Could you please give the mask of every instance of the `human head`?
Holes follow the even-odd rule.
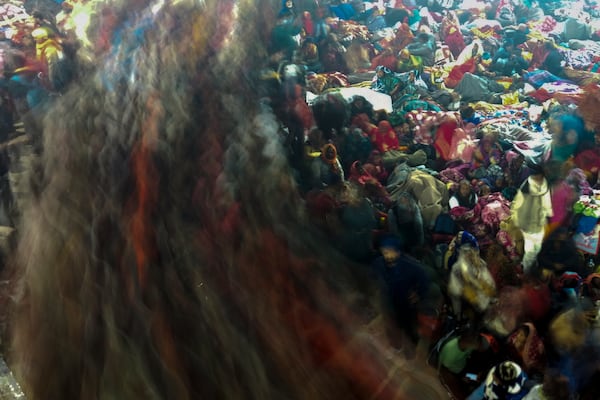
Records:
[[[63,1],[61,5],[61,7],[64,13],[68,13],[72,12],[73,8],[73,4],[69,1]]]
[[[491,194],[491,190],[490,186],[484,183],[483,183],[480,188],[480,192],[481,196],[486,196],[490,194]]]
[[[458,194],[463,197],[464,197],[468,196],[471,192],[471,186],[469,181],[467,180],[461,180],[458,187]]]
[[[538,163],[528,160],[527,162],[527,166],[531,172],[531,176],[543,176],[544,174],[544,166],[539,163]]]
[[[508,151],[506,154],[506,158],[508,162],[510,168],[517,170],[521,167],[524,161],[524,156],[520,153],[512,151]]]
[[[352,100],[352,104],[360,108],[364,105],[366,100],[363,96],[357,95],[355,96],[354,96]]]
[[[372,150],[369,156],[369,162],[370,162],[377,165],[378,164],[380,164],[382,160],[382,156],[380,151],[376,149]]]
[[[388,235],[381,239],[379,248],[382,255],[385,261],[388,266],[393,266],[400,255],[402,246],[400,239],[394,235]]]
[[[391,73],[391,71],[386,67],[382,65],[380,65],[376,67],[376,73],[379,78],[383,77],[389,73]]]
[[[459,337],[459,342],[462,348],[465,349],[476,350],[481,351],[485,349],[486,340],[477,330],[473,329],[469,329]]]
[[[562,135],[563,133],[563,139],[566,144],[577,144],[584,130],[584,123],[582,119],[578,116],[569,114],[566,114],[559,117],[559,121],[561,125]]]
[[[529,337],[530,328],[528,324],[524,324],[520,326],[519,326],[511,336],[513,337],[513,344],[515,348],[515,349],[519,351],[522,350],[525,345],[528,335]]]
[[[517,363],[510,361],[504,361],[495,367],[493,374],[493,382],[504,389],[509,394],[516,394],[520,392],[525,379],[525,375],[521,368]],[[490,385],[486,380],[486,393],[487,393]]]
[[[488,132],[482,138],[480,144],[481,142],[481,147],[486,151],[490,151],[492,148],[492,146],[496,140],[496,136],[492,133]]]
[[[585,278],[584,285],[584,289],[583,291],[585,296],[589,297],[593,302],[600,300],[600,273],[594,273]]]
[[[385,120],[381,120],[378,125],[378,129],[380,133],[386,133],[393,129],[389,121]]]

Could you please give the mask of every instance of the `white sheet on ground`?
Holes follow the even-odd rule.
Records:
[[[393,110],[391,97],[386,94],[374,91],[368,88],[354,87],[348,87],[344,88],[340,88],[328,90],[329,93],[334,92],[340,93],[349,102],[354,96],[358,95],[362,96],[373,105],[374,110],[384,110],[391,113]],[[312,105],[318,95],[311,92],[307,91],[306,98],[308,105]]]

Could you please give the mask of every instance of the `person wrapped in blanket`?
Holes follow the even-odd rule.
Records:
[[[419,32],[414,41],[406,46],[406,47],[410,52],[411,55],[421,56],[422,60],[424,66],[433,66],[435,61],[436,42],[435,38],[432,34],[425,32]]]
[[[388,94],[394,99],[396,98],[402,88],[402,83],[399,77],[398,77],[388,68],[384,66],[380,65],[376,67],[376,76],[370,88],[378,92]]]
[[[454,398],[463,399],[473,390],[472,384],[477,380],[470,380],[467,375],[469,360],[474,352],[484,352],[490,347],[487,339],[475,329],[469,329],[453,337],[443,344],[439,353],[438,368],[440,379],[448,389],[454,396]]]
[[[513,40],[507,39],[502,46],[495,54],[492,61],[491,70],[495,72],[500,76],[511,76],[514,74],[522,75],[528,67],[528,64],[521,53],[521,50],[515,46]]]
[[[461,231],[450,244],[447,253],[447,264],[450,268],[447,291],[451,301],[454,314],[462,320],[477,321],[489,307],[496,294],[496,288],[494,280],[485,262],[480,256],[478,243],[474,236],[465,231]]]
[[[423,61],[421,57],[413,54],[406,48],[401,50],[398,56],[398,62],[397,60],[396,71],[401,72],[418,71],[419,73],[423,73]]]
[[[519,189],[511,205],[511,217],[515,225],[521,229],[524,237],[524,247],[523,268],[526,273],[531,269],[541,248],[548,217],[553,215],[549,185],[544,173],[544,168],[540,165],[530,163],[531,174]]]

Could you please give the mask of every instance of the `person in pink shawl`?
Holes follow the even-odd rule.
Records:
[[[560,181],[551,191],[551,199],[553,214],[549,219],[549,225],[547,229],[547,235],[560,226],[569,226],[573,213],[573,206],[581,194],[586,193],[591,193],[591,189],[586,179],[585,173],[579,168],[574,168],[569,173],[565,180]]]

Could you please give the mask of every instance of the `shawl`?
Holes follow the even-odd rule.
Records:
[[[464,63],[455,65],[450,71],[446,79],[445,80],[445,84],[448,88],[452,88],[456,87],[466,72],[475,73],[476,58],[469,58]]]
[[[508,340],[507,340],[510,351],[516,356],[525,370],[530,374],[537,371],[541,372],[544,370],[545,362],[545,347],[543,342],[535,327],[531,322],[525,323],[509,336]],[[519,332],[523,330],[527,331],[524,343],[519,344]]]
[[[493,297],[496,292],[495,282],[485,262],[480,258],[478,249],[467,245],[460,248],[458,258],[455,264],[451,268],[450,276],[448,286],[448,292],[451,297],[457,298],[461,298],[472,306],[479,312],[485,311],[489,306]]]
[[[383,77],[379,77],[373,82],[372,87],[373,90],[387,94],[390,94],[401,82],[399,78],[388,68],[380,65],[381,66],[377,66],[376,71],[383,71],[384,74]]]
[[[375,146],[380,152],[384,153],[391,150],[398,150],[400,147],[399,141],[395,131],[393,129],[388,121],[384,120],[379,123],[377,130],[373,132],[374,134],[372,138],[372,141]]]
[[[537,184],[530,176],[521,187],[514,199],[512,204],[511,213],[512,219],[516,226],[525,232],[533,233],[542,231],[546,224],[546,218],[553,215],[550,193],[545,177],[542,184]]]
[[[441,122],[437,128],[433,145],[441,159],[449,161],[453,148],[454,134],[456,129],[459,128],[459,121],[456,115],[449,113],[445,115],[439,115]]]
[[[396,68],[398,72],[418,71],[419,75],[422,73],[424,68],[423,65],[422,57],[416,55],[412,55],[409,53],[407,58],[403,59],[399,59]],[[403,52],[410,52],[406,48]]]
[[[445,259],[445,266],[447,270],[455,263],[458,258],[458,252],[461,247],[465,245],[468,245],[475,248],[479,248],[478,242],[476,238],[470,233],[466,231],[460,231],[451,241],[446,252]]]

